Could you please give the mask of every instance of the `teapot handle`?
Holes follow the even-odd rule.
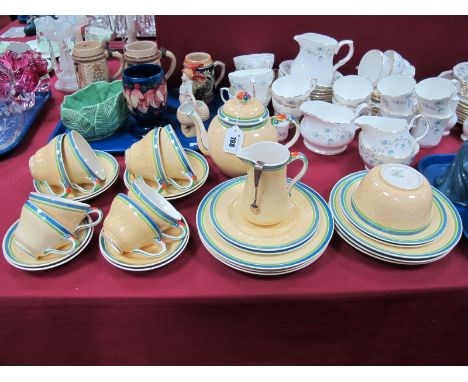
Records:
[[[337,48],[336,53],[345,45],[349,45],[349,50],[347,55],[333,66],[333,73],[339,68],[346,64],[351,58],[353,56],[354,52],[354,48],[353,41],[351,40],[343,40],[338,43],[338,50]]]
[[[299,125],[297,121],[294,117],[290,116],[288,119],[294,124],[295,132],[295,133],[293,137],[289,142],[285,143],[285,145],[288,149],[289,148],[296,143],[300,136],[300,130]]]
[[[419,119],[422,119],[424,122],[425,128],[423,133],[418,137],[417,138],[412,134],[415,139],[415,144],[421,140],[428,134],[430,126],[430,120],[425,116],[421,114],[418,114],[412,118],[410,122],[410,130],[411,130],[415,127],[417,127],[416,124]]]
[[[305,174],[308,168],[308,160],[306,156],[302,153],[298,152],[291,152],[290,157],[287,163],[287,164],[291,163],[296,160],[300,160],[303,161],[303,166],[302,168],[296,176],[291,182],[288,189],[289,194],[290,194],[292,189],[298,181],[302,179],[302,178]]]

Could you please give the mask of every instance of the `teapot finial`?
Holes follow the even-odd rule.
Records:
[[[248,92],[242,91],[241,91],[237,93],[237,99],[243,103],[245,103],[249,101],[252,97],[251,96]]]

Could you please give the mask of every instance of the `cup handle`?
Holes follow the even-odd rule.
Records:
[[[446,70],[448,71],[444,71],[439,74],[438,77],[443,78],[450,79],[451,81],[453,74],[453,70]]]
[[[219,61],[215,61],[214,63],[214,67],[216,70],[216,67],[220,67],[220,72],[218,76],[215,81],[215,87],[217,87],[224,77],[225,73],[225,65],[223,62]]]
[[[226,103],[229,99],[229,88],[225,87],[221,87],[223,88],[220,88],[220,96],[223,102]],[[228,95],[227,99],[225,98],[223,93],[226,92],[228,93]]]
[[[429,131],[430,123],[429,119],[425,116],[421,114],[418,114],[411,119],[410,124],[410,130],[412,130],[416,125],[417,120],[422,119],[424,120],[425,125],[425,129],[423,133],[418,137],[417,138],[413,136],[415,140],[415,144],[421,140],[427,135]]]
[[[339,68],[344,65],[350,60],[354,53],[354,48],[353,41],[351,40],[343,40],[338,43],[338,48],[336,52],[336,54],[338,53],[341,48],[345,45],[349,46],[349,50],[346,56],[342,59],[337,62],[333,67],[333,72],[334,72]]]
[[[153,241],[155,243],[162,247],[160,251],[156,253],[152,253],[145,251],[141,249],[135,249],[130,252],[134,253],[139,254],[149,257],[158,257],[164,254],[167,250],[166,244],[159,238],[154,238]]]
[[[77,184],[73,183],[72,182],[72,187],[83,193],[92,193],[100,189],[102,185],[102,181],[96,178],[89,178],[92,182],[92,187],[88,189],[84,188]]]
[[[74,252],[78,246],[79,245],[79,241],[77,237],[73,235],[64,235],[63,238],[70,241],[72,245],[68,250],[65,250],[49,249],[43,252],[47,255],[50,254],[55,254],[63,256],[66,256]]]
[[[169,234],[162,232],[161,235],[163,237],[170,240],[176,240],[174,241],[180,240],[186,237],[188,230],[185,224],[180,224],[176,226],[179,228],[180,228],[181,232],[178,236],[169,235]]]
[[[175,55],[170,51],[164,48],[161,48],[161,57],[165,57],[169,58],[170,62],[170,65],[165,76],[166,80],[168,80],[171,76],[176,68],[177,62]]]
[[[189,184],[187,186],[183,186],[178,183],[175,179],[169,178],[168,179],[168,180],[173,186],[179,190],[186,190],[190,189],[193,185],[195,177],[193,174],[186,172],[181,173],[189,180]]]
[[[296,176],[291,182],[288,189],[289,194],[290,194],[292,189],[297,182],[302,179],[302,178],[305,174],[308,168],[308,160],[306,156],[302,153],[298,152],[291,152],[290,157],[287,164],[291,163],[296,160],[302,160],[303,162],[303,166],[299,173]]]
[[[291,123],[293,123],[295,129],[295,133],[292,139],[288,142],[284,144],[287,148],[289,148],[296,143],[300,136],[300,129],[299,125],[297,121],[294,117],[290,116],[288,116],[288,120],[289,119]]]
[[[456,96],[458,94],[460,87],[460,83],[459,81],[455,79],[451,79],[451,82],[455,85],[456,91],[453,96]]]
[[[360,116],[365,115],[370,115],[372,111],[371,112],[371,107],[366,103],[362,103],[356,107],[355,115],[354,119]]]
[[[108,53],[108,57],[114,57],[118,59],[120,63],[120,65],[118,69],[114,74],[110,76],[110,80],[113,81],[117,79],[121,74],[124,68],[125,64],[124,58],[123,55],[118,52],[114,51],[111,51],[109,48]]]
[[[63,192],[59,194],[55,193],[50,186],[46,181],[39,181],[39,183],[45,187],[50,194],[54,196],[66,198],[70,195],[71,191],[71,186],[67,184],[61,182],[60,185],[62,186],[63,190]]]
[[[100,223],[102,219],[103,215],[102,211],[98,208],[94,207],[91,207],[87,215],[88,216],[94,213],[97,214],[97,218],[96,220],[91,222],[91,223],[80,225],[76,228],[75,232],[79,232],[78,231],[86,228],[93,227]]]

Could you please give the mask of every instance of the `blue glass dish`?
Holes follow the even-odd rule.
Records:
[[[16,148],[21,141],[24,137],[27,132],[31,127],[39,114],[51,96],[51,91],[47,92],[36,92],[35,97],[35,105],[31,108],[23,112],[23,123],[17,127],[20,131],[14,131],[15,136],[13,140],[6,145],[0,142],[0,156],[6,154]],[[10,137],[5,135],[3,139],[10,141]]]
[[[446,172],[449,166],[453,160],[455,156],[454,154],[433,154],[425,157],[421,159],[418,165],[418,169],[428,180],[431,185],[433,185],[434,179]],[[464,207],[459,204],[454,204],[462,219],[464,232],[464,236],[468,239],[468,207]]]

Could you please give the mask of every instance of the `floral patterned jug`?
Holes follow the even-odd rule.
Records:
[[[300,44],[300,52],[292,64],[291,69],[291,74],[300,74],[308,77],[317,79],[318,85],[325,86],[330,86],[332,82],[335,71],[350,60],[354,52],[353,41],[349,40],[338,41],[330,37],[315,33],[307,33],[293,37]],[[348,45],[349,49],[348,54],[333,66],[333,59],[343,45]]]
[[[417,114],[408,125],[407,119],[392,118],[375,116],[359,116],[354,122],[362,131],[360,135],[360,139],[364,145],[368,147],[376,154],[385,155],[392,157],[405,157],[411,154],[418,141],[425,137],[428,131],[428,122],[426,121],[426,127],[422,134],[415,138],[411,133],[411,129],[416,126],[416,122],[420,119],[427,120],[427,118],[420,114]]]

